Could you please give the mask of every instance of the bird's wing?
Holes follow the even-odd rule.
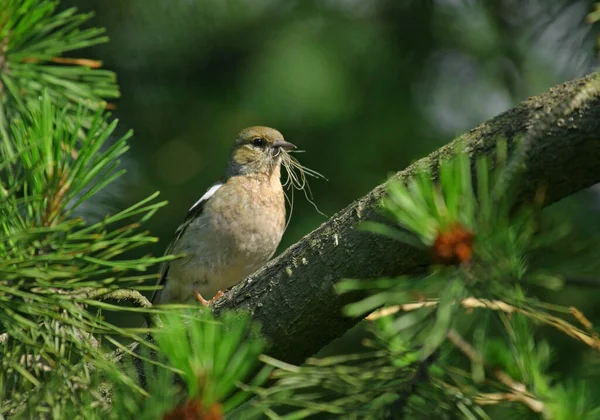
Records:
[[[165,255],[170,254],[173,250],[175,244],[181,237],[191,222],[197,218],[202,213],[206,203],[223,184],[223,182],[217,182],[207,190],[205,194],[190,208],[183,223],[178,227],[171,242],[165,251]],[[160,267],[160,278],[158,282],[158,286],[164,286],[166,281],[169,268],[169,261],[162,263]],[[161,290],[155,290],[151,299],[151,303],[155,303],[155,300]]]

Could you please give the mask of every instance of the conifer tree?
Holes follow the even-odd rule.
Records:
[[[119,94],[115,75],[96,60],[78,57],[78,50],[107,41],[102,29],[88,27],[91,16],[72,9],[60,11],[55,0],[3,0],[0,18],[0,418],[278,419],[319,418],[517,418],[584,419],[600,418],[596,378],[579,372],[568,378],[556,378],[552,370],[552,342],[539,332],[552,330],[572,338],[574,346],[587,346],[593,356],[586,367],[592,373],[600,343],[595,328],[579,310],[542,301],[534,293],[537,287],[560,291],[565,277],[583,266],[590,270],[599,246],[577,241],[564,220],[552,220],[541,212],[544,190],[523,204],[517,203],[513,191],[532,143],[556,120],[569,115],[581,103],[597,97],[600,88],[596,77],[571,102],[555,105],[519,143],[501,139],[490,155],[471,160],[464,143],[458,140],[452,157],[416,172],[409,182],[389,181],[381,206],[382,219],[363,223],[364,235],[378,235],[415,247],[431,258],[422,273],[378,279],[339,279],[335,292],[348,297],[344,315],[365,320],[369,334],[360,353],[308,359],[300,367],[268,356],[269,346],[249,313],[228,310],[216,316],[210,310],[180,305],[156,308],[143,295],[157,278],[158,264],[178,256],[130,256],[156,240],[143,226],[164,204],[154,194],[129,207],[92,221],[81,209],[119,177],[126,176],[119,161],[127,151],[133,134],[115,135],[118,122],[108,111]],[[151,328],[124,328],[106,320],[105,312],[144,313]]]

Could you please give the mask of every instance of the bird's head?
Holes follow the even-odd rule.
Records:
[[[272,128],[259,126],[247,128],[241,131],[237,137],[231,153],[229,173],[233,175],[259,173],[272,174],[274,170],[279,168],[282,154],[297,147],[291,143],[286,142],[280,132]]]

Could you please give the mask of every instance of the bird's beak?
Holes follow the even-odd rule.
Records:
[[[272,146],[275,148],[279,148],[283,149],[287,151],[292,150],[297,148],[295,145],[284,140],[276,140],[278,141],[274,142]]]

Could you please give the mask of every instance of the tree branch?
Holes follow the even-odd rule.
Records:
[[[217,313],[226,309],[240,309],[250,311],[262,327],[262,333],[271,341],[268,354],[291,363],[299,363],[354,325],[359,320],[342,316],[341,308],[357,296],[337,296],[332,287],[341,278],[360,278],[364,279],[413,273],[427,266],[427,257],[413,248],[358,229],[359,224],[366,220],[378,219],[378,204],[385,191],[384,183],[341,211],[217,301],[214,308]],[[596,93],[599,89],[597,75],[593,74],[555,87],[484,123],[428,156],[395,175],[396,180],[408,180],[420,169],[426,167],[435,169],[439,161],[451,157],[456,141],[465,141],[467,151],[473,156],[494,154],[497,139],[507,139],[511,145],[533,129],[541,133],[534,137],[524,159],[525,171],[518,185],[517,197],[519,202],[532,198],[539,187],[546,187],[547,205],[600,181],[600,99]],[[557,108],[573,110],[569,115],[555,118]],[[572,101],[580,92],[589,92],[582,100]]]
[[[565,334],[582,342],[597,351],[600,351],[600,340],[595,332],[591,323],[584,315],[581,311],[574,307],[570,307],[570,312],[575,318],[588,332],[587,333],[561,318],[542,311],[537,311],[525,306],[518,307],[511,305],[499,300],[491,300],[468,297],[460,301],[460,304],[463,308],[471,310],[477,308],[481,308],[496,311],[504,312],[508,314],[514,313],[518,313],[528,318],[557,329]],[[400,312],[407,312],[437,305],[440,300],[427,300],[422,302],[406,303],[407,304],[386,307],[376,311],[364,318],[369,321],[373,321],[379,318]]]

